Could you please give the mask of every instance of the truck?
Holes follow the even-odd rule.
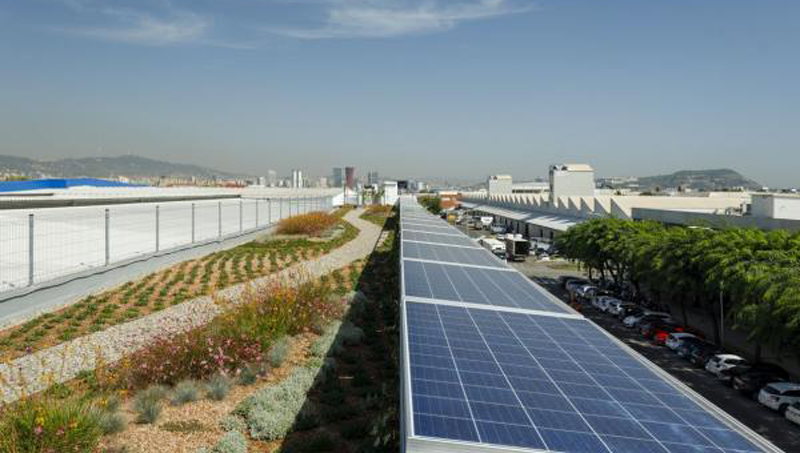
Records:
[[[504,257],[506,250],[506,246],[503,242],[490,237],[481,237],[476,241],[481,245],[494,254],[499,257]]]
[[[508,234],[505,239],[505,248],[507,260],[512,261],[525,261],[530,252],[531,245],[529,241],[523,238],[521,234]]]
[[[494,219],[492,216],[483,216],[479,218],[479,219],[483,229],[489,229],[493,223]]]

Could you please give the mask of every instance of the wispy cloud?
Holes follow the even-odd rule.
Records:
[[[169,17],[161,18],[139,12],[128,10],[105,9],[102,13],[106,16],[115,20],[114,26],[91,26],[71,28],[62,30],[85,36],[136,44],[155,45],[166,45],[197,42],[204,40],[211,24],[210,20],[190,12],[174,12]]]
[[[203,15],[186,9],[175,7],[171,1],[165,0],[140,1],[131,5],[125,2],[86,0],[58,0],[90,23],[77,26],[63,27],[51,27],[58,31],[93,38],[139,45],[162,46],[185,44],[207,45],[240,48],[250,48],[248,44],[224,41],[212,37],[213,18],[209,15]]]
[[[456,27],[459,23],[531,11],[536,7],[529,3],[524,5],[508,0],[427,0],[423,1],[403,0],[376,1],[364,0],[335,0],[322,3],[327,5],[325,23],[318,27],[300,28],[271,28],[272,32],[289,37],[305,39],[356,38],[383,38],[444,31]]]

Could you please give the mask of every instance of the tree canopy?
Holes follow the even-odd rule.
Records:
[[[716,230],[694,227],[666,227],[654,222],[636,222],[611,218],[590,220],[573,227],[557,238],[556,245],[563,257],[581,262],[591,274],[596,272],[600,279],[608,280],[620,286],[631,285],[641,294],[646,292],[651,298],[665,298],[680,304],[686,321],[685,303],[691,303],[705,309],[716,323],[719,316],[720,295],[725,314],[735,322],[735,327],[747,332],[749,340],[758,345],[766,344],[780,352],[788,352],[800,357],[800,233],[739,228]],[[717,324],[715,334],[720,339]]]

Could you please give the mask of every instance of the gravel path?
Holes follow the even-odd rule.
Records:
[[[2,402],[12,402],[23,396],[41,391],[55,384],[70,380],[83,370],[92,370],[100,363],[111,363],[147,345],[153,338],[171,333],[179,333],[207,323],[220,313],[220,308],[215,304],[211,295],[173,306],[145,317],[123,324],[37,352],[0,365],[0,389]],[[361,231],[357,238],[319,258],[295,265],[282,271],[251,282],[233,286],[217,292],[216,296],[235,297],[250,283],[284,278],[300,270],[311,276],[321,276],[343,267],[354,261],[366,257],[373,251],[381,231],[376,225],[358,218],[364,210],[352,210],[344,218]]]

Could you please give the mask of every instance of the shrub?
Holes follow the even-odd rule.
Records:
[[[313,386],[318,368],[299,367],[284,380],[280,384],[260,390],[240,403],[234,412],[244,417],[250,432],[250,436],[255,439],[268,441],[283,438],[289,433],[295,421],[303,406],[308,390]]]
[[[292,344],[292,338],[285,336],[275,342],[275,344],[269,349],[268,358],[269,362],[272,367],[277,368],[282,365],[290,353]]]
[[[338,333],[339,338],[344,344],[349,345],[355,345],[361,342],[364,336],[364,333],[362,329],[349,322],[344,322],[341,326]]]
[[[183,380],[177,384],[173,390],[170,400],[170,405],[177,406],[196,401],[199,399],[200,392],[200,388],[197,382],[192,380]]]
[[[334,438],[330,435],[324,432],[320,432],[309,436],[295,439],[283,446],[280,451],[282,453],[288,453],[325,452],[336,451],[339,446],[337,444]]]
[[[231,385],[231,379],[227,376],[221,373],[216,373],[209,381],[207,387],[207,397],[212,400],[219,401],[225,399],[230,391]]]
[[[294,427],[295,431],[306,431],[318,427],[320,423],[320,416],[316,406],[310,401],[306,401],[299,413],[295,422],[295,426]]]
[[[72,451],[85,452],[92,451],[96,446],[102,433],[99,412],[86,402],[73,400],[63,401],[56,401],[45,398],[36,401],[25,399],[5,408],[0,428],[0,451],[18,453],[30,453]]]
[[[229,301],[220,302],[228,305],[225,312],[206,325],[181,334],[155,340],[151,345],[133,354],[126,362],[130,366],[120,366],[119,385],[128,388],[137,388],[152,383],[173,384],[185,378],[203,379],[219,372],[234,374],[243,363],[263,363],[264,354],[277,338],[286,335],[294,335],[308,330],[315,320],[331,320],[342,315],[345,307],[341,300],[331,299],[326,286],[300,275],[295,275],[284,281],[273,281],[259,285],[250,285],[236,305]]]
[[[340,425],[339,432],[341,437],[348,440],[363,439],[369,434],[371,428],[369,423],[365,420],[361,419],[351,420]]]
[[[237,383],[240,385],[250,385],[256,382],[261,375],[266,371],[264,366],[259,364],[249,364],[242,368],[239,374]]]
[[[122,415],[116,412],[103,411],[99,411],[99,424],[103,434],[106,435],[118,433],[124,431],[126,427],[126,420]]]
[[[242,417],[233,414],[229,414],[220,420],[220,427],[225,431],[245,431],[247,428],[245,421]]]
[[[137,415],[136,422],[143,424],[150,424],[155,422],[161,414],[162,408],[162,401],[166,395],[166,389],[161,386],[152,386],[136,394],[134,399],[133,408]]]
[[[247,453],[248,445],[247,439],[241,432],[234,430],[235,431],[230,431],[223,435],[221,439],[217,443],[211,450],[211,453]]]
[[[320,212],[314,212],[306,214],[293,216],[280,221],[276,230],[278,234],[291,235],[299,235],[318,236],[338,223],[338,218],[332,215]]]

